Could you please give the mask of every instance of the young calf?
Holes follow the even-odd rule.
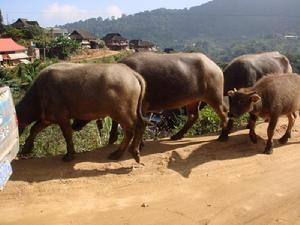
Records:
[[[267,129],[268,139],[264,154],[272,154],[272,140],[274,132],[279,116],[284,115],[288,116],[288,126],[286,132],[279,140],[279,143],[286,144],[291,135],[291,130],[294,124],[296,117],[296,111],[299,111],[300,107],[300,76],[296,74],[290,73],[288,74],[282,74],[281,76],[275,75],[269,75],[263,78],[252,87],[248,88],[243,88],[238,91],[228,91],[228,95],[230,96],[231,105],[230,112],[234,117],[238,117],[247,112],[249,112],[253,115],[249,123],[250,131],[249,135],[252,142],[257,143],[257,138],[255,132],[255,124],[258,116],[269,120],[268,131]]]

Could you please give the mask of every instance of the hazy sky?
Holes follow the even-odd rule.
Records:
[[[70,0],[25,0],[0,0],[0,6],[5,24],[8,20],[9,24],[13,22],[18,18],[26,18],[30,20],[36,20],[44,27],[64,24],[68,22],[72,22],[100,16],[104,18],[110,17],[112,16],[119,17],[123,14],[132,14],[143,11],[159,8],[180,9],[200,5],[210,0],[109,0],[76,0],[78,1]]]

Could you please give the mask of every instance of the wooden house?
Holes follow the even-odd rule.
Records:
[[[157,47],[156,46],[153,42],[142,40],[130,40],[129,45],[130,49],[132,49],[136,51],[136,52],[145,51],[157,51]]]
[[[75,30],[69,35],[70,38],[79,42],[80,43],[82,48],[92,48],[91,43],[93,43],[99,39],[95,36],[85,31]]]
[[[37,21],[30,21],[24,18],[19,18],[17,21],[11,24],[12,27],[20,29],[29,27],[31,26],[40,27]]]
[[[109,49],[119,51],[117,50],[122,50],[130,48],[129,47],[129,41],[120,34],[118,33],[110,33],[101,39],[105,42],[105,44]]]

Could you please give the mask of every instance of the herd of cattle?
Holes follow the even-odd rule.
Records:
[[[119,123],[123,130],[124,137],[118,149],[110,155],[110,159],[119,159],[127,149],[136,161],[140,161],[140,148],[145,127],[149,122],[145,115],[149,112],[159,112],[163,110],[185,107],[188,115],[187,121],[181,130],[170,138],[175,139],[181,139],[198,118],[198,111],[200,103],[205,103],[211,106],[220,118],[222,130],[218,140],[226,141],[232,127],[234,117],[238,117],[247,112],[251,113],[248,124],[250,130],[249,135],[252,142],[257,142],[255,131],[255,126],[258,116],[269,121],[268,131],[268,140],[264,153],[272,154],[272,140],[278,117],[285,114],[288,118],[288,126],[286,132],[279,141],[283,144],[287,142],[296,118],[296,113],[300,108],[300,76],[292,73],[292,68],[287,57],[277,52],[267,52],[258,54],[243,55],[230,62],[223,72],[213,61],[203,54],[199,53],[180,53],[170,54],[148,53],[135,53],[115,64],[84,64],[60,63],[52,65],[43,70],[23,98],[16,106],[20,135],[28,124],[34,123],[23,147],[22,154],[28,154],[33,149],[35,136],[43,129],[52,124],[59,124],[67,144],[67,154],[62,158],[66,161],[73,160],[75,152],[72,137],[73,130],[79,130],[90,121],[108,116],[114,120],[113,126],[117,127]],[[225,103],[224,98],[229,98],[229,104]],[[75,119],[72,125],[70,119]],[[116,132],[110,135],[117,136]]]

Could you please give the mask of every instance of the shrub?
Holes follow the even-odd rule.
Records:
[[[52,40],[49,44],[48,49],[48,55],[50,58],[54,58],[65,59],[69,57],[78,50],[80,46],[78,42],[74,40],[66,38],[62,36],[61,36],[56,39]]]

